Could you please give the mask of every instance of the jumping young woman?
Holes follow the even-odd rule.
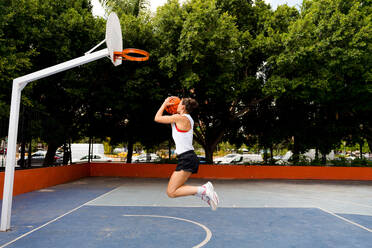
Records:
[[[177,167],[170,178],[167,189],[167,195],[172,198],[193,195],[200,197],[204,201],[208,203],[212,210],[216,210],[219,202],[218,196],[211,182],[208,182],[201,186],[192,186],[184,184],[192,174],[197,173],[199,165],[199,161],[194,151],[193,144],[193,129],[194,121],[190,115],[193,110],[198,107],[198,103],[193,98],[183,98],[179,104],[177,110],[177,114],[169,115],[163,115],[166,106],[171,105],[170,100],[173,97],[167,97],[157,112],[154,120],[159,123],[167,124],[171,124],[172,130],[172,136],[175,142],[178,161]]]

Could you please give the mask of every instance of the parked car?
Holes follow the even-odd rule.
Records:
[[[161,160],[160,156],[154,153],[144,153],[137,156],[133,156],[132,158],[132,162],[135,163],[143,163],[156,162],[160,162]]]
[[[284,165],[289,164],[292,158],[293,152],[291,151],[287,151],[287,153],[283,156],[281,158],[277,157],[275,157],[273,158],[278,160],[277,161],[276,163],[282,165]],[[315,149],[310,149],[310,150],[303,154],[301,154],[302,158],[303,159],[309,162],[315,159],[315,153],[316,153]],[[332,151],[326,156],[327,160],[331,160],[335,159],[335,155],[334,151]],[[321,154],[318,155],[321,156]],[[276,158],[280,158],[278,159]]]
[[[259,154],[229,154],[219,159],[216,159],[215,162],[217,164],[249,164],[257,162],[259,163],[264,161],[261,155]]]
[[[214,164],[212,163],[214,162],[209,159],[203,156],[197,156],[199,160],[199,164]]]
[[[259,163],[263,162],[263,159],[261,154],[243,154],[241,160],[236,163],[239,164],[244,164]]]
[[[230,154],[226,155],[222,157],[216,158],[214,161],[215,164],[228,164],[230,163],[240,155],[241,154]]]
[[[31,166],[42,166],[46,156],[47,151],[45,151],[41,150],[36,152],[31,155]],[[60,156],[55,155],[53,165],[57,165],[62,164],[62,161]],[[25,156],[25,163],[28,163],[28,156]],[[22,164],[21,163],[21,159],[18,159],[17,162],[18,165]]]
[[[85,156],[86,156],[90,153],[91,154],[95,154],[102,155],[104,154],[104,145],[99,143],[94,143],[90,145],[87,143],[75,143],[71,144],[71,155],[72,161],[73,163],[78,162],[80,162],[80,159]],[[89,151],[89,146],[90,148],[90,152]]]
[[[60,153],[56,153],[55,157],[56,159],[56,163],[59,164],[63,164],[63,152],[62,154]]]
[[[365,159],[366,158],[367,160],[371,160],[372,162],[372,153],[367,153],[363,155]]]
[[[112,158],[106,157],[105,155],[99,154],[91,154],[90,157],[90,161],[93,162],[112,162]],[[82,157],[77,161],[75,162],[87,162],[89,157],[90,156],[86,155]]]

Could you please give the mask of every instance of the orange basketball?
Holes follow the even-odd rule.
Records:
[[[177,113],[177,109],[180,102],[181,101],[180,98],[176,97],[172,97],[169,102],[174,104],[166,106],[165,110],[170,114],[175,114]]]

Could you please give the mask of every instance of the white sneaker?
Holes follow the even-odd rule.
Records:
[[[214,188],[211,182],[208,182],[201,187],[204,187],[206,189],[204,194],[202,195],[202,199],[207,202],[210,206],[212,210],[216,210],[219,203],[219,198],[217,194],[214,190]]]

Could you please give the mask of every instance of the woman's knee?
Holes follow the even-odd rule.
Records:
[[[169,198],[173,198],[177,197],[176,192],[176,190],[169,189],[168,188],[166,192]]]

